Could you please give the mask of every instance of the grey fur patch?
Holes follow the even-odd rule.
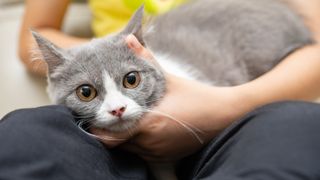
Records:
[[[162,71],[151,64],[137,57],[127,46],[124,39],[129,34],[135,34],[141,43],[146,45],[158,54],[166,54],[178,63],[187,65],[194,68],[201,73],[197,78],[205,77],[205,79],[216,85],[237,85],[251,80],[266,72],[276,65],[282,58],[296,49],[312,42],[311,34],[305,26],[301,18],[286,4],[281,1],[275,0],[200,0],[185,5],[157,18],[149,25],[152,29],[142,34],[142,17],[143,7],[138,10],[124,30],[118,34],[99,39],[95,39],[84,45],[66,50],[62,50],[36,33],[33,34],[49,67],[49,94],[56,103],[66,105],[82,118],[95,117],[104,101],[104,97],[109,92],[104,87],[103,72],[107,72],[116,84],[121,93],[130,98],[143,108],[149,108],[159,101],[165,92],[165,81]],[[95,87],[98,93],[97,97],[89,102],[83,102],[76,96],[75,89],[83,84],[89,84]],[[123,87],[123,77],[131,71],[139,71],[142,77],[140,85],[134,89],[127,89]]]
[[[188,64],[201,72],[216,85],[237,85],[252,80],[268,71],[283,59],[286,55],[303,46],[312,43],[312,37],[309,31],[304,24],[301,17],[290,8],[287,4],[280,0],[198,0],[191,2],[157,18],[149,25],[152,29],[145,34],[145,41],[148,47],[159,54],[164,53],[183,64]]]

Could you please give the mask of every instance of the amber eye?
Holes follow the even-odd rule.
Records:
[[[83,101],[87,102],[91,101],[96,97],[97,93],[95,88],[90,85],[87,84],[79,86],[76,90],[76,93],[80,100]]]
[[[131,72],[126,75],[125,76],[123,80],[123,86],[126,88],[131,89],[136,88],[139,84],[141,80],[139,73],[135,71],[134,71],[132,72]]]

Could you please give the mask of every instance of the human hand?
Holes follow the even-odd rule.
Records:
[[[97,129],[92,129],[93,133],[101,137],[106,136],[116,139],[123,139],[118,141],[102,139],[103,143],[110,147],[118,146],[123,149],[137,154],[150,161],[169,161],[178,159],[191,154],[198,150],[205,144],[211,140],[215,135],[231,123],[235,119],[236,109],[239,109],[236,102],[237,98],[233,88],[221,88],[209,86],[195,81],[188,80],[174,76],[170,74],[165,74],[167,82],[167,93],[158,106],[153,109],[142,118],[136,128],[126,132],[116,133],[112,133],[105,130]],[[137,55],[141,56],[145,59],[151,61],[157,65],[151,53],[137,42],[135,37],[132,42],[127,45],[135,51]]]
[[[232,89],[226,88],[215,88],[197,82],[183,79],[168,74],[168,89],[165,97],[161,100],[160,104],[153,109],[142,118],[136,128],[130,132],[114,133],[107,132],[106,130],[93,129],[92,132],[99,136],[107,136],[116,139],[122,139],[125,141],[118,141],[102,140],[103,143],[110,147],[118,146],[123,149],[137,154],[150,161],[170,161],[182,158],[195,152],[199,149],[233,121],[233,112],[238,105],[233,103]]]

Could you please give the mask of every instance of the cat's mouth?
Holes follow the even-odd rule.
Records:
[[[118,117],[120,118],[116,118],[109,121],[101,121],[97,120],[94,124],[94,126],[101,128],[106,129],[110,131],[117,132],[123,131],[134,128],[136,125],[138,121],[138,119],[134,119],[122,117]]]

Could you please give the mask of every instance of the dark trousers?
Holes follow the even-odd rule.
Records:
[[[301,102],[282,102],[265,106],[250,113],[229,127],[198,153],[184,159],[178,164],[177,173],[180,179],[249,180],[320,180],[320,105]],[[108,150],[100,143],[78,129],[69,110],[62,106],[49,106],[32,109],[17,110],[4,117],[0,124],[0,180],[11,180],[93,180],[150,179],[145,163],[134,155],[116,150]]]

